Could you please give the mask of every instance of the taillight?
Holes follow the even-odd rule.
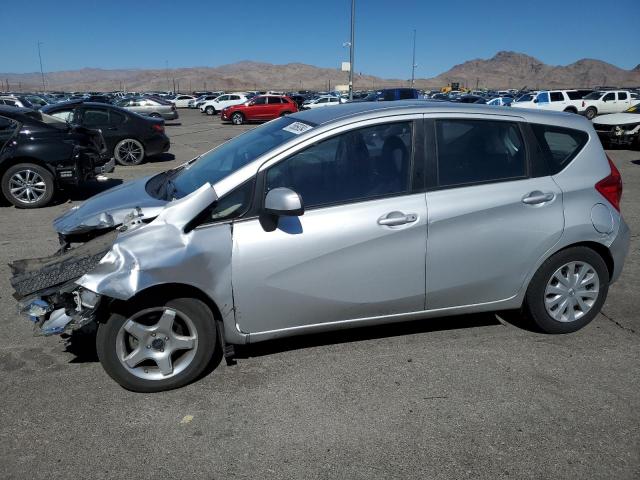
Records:
[[[165,129],[163,124],[159,124],[155,123],[152,126],[153,130],[157,131],[158,132],[164,132]]]
[[[623,188],[621,174],[607,154],[607,159],[609,163],[611,171],[608,176],[596,183],[595,188],[616,210],[620,211],[620,204]]]

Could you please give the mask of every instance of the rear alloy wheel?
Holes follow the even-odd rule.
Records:
[[[207,106],[205,109],[206,114],[209,115],[215,115],[216,111],[214,107],[212,106]]]
[[[595,118],[597,114],[597,112],[596,108],[592,107],[590,107],[586,109],[585,114],[586,118],[590,120],[594,120],[592,119]]]
[[[144,147],[140,141],[129,138],[118,142],[114,149],[114,157],[117,163],[125,166],[134,165],[138,165],[143,162],[145,154]]]
[[[2,191],[7,200],[17,207],[22,208],[38,208],[44,206],[50,202],[53,196],[55,186],[53,176],[47,169],[35,164],[23,163],[25,164],[18,164],[7,169],[2,178]]]
[[[243,114],[239,112],[235,112],[231,117],[231,120],[234,125],[242,125],[244,122],[244,118]]]
[[[546,333],[567,333],[576,331],[588,324],[600,311],[607,295],[609,275],[607,267],[600,255],[588,247],[573,247],[562,251],[545,261],[533,277],[526,294],[525,307],[532,320]]]
[[[107,322],[99,325],[96,341],[97,352],[104,369],[114,380],[127,389],[140,392],[156,392],[180,387],[196,379],[203,373],[210,362],[217,344],[217,334],[214,317],[206,304],[194,298],[180,298],[167,301],[150,301],[111,316]]]

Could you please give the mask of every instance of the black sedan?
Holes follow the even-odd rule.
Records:
[[[113,105],[80,101],[73,101],[60,103],[43,107],[43,112],[66,121],[72,124],[94,129],[101,129],[108,151],[119,165],[137,165],[143,162],[146,157],[162,153],[168,151],[170,147],[170,139],[165,135],[164,120],[155,118],[145,117]]]
[[[3,196],[15,206],[23,208],[35,208],[44,206],[50,202],[56,190],[64,186],[72,186],[93,178],[97,175],[113,171],[115,161],[109,160],[103,138],[99,130],[93,130],[78,126],[72,126],[61,120],[31,109],[0,106],[0,185]]]

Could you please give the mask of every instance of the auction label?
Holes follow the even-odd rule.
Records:
[[[283,128],[283,130],[284,130],[297,135],[301,134],[313,128],[312,126],[305,124],[301,122],[294,122],[289,125]]]

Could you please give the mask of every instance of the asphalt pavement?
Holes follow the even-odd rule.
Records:
[[[246,479],[640,479],[640,319],[638,315],[640,274],[640,151],[609,151],[624,178],[623,213],[632,230],[631,250],[622,277],[612,286],[602,314],[584,329],[571,335],[555,336],[535,333],[518,319],[491,314],[453,317],[274,341],[241,349],[237,365],[220,364],[210,375],[182,389],[156,394],[135,394],[122,389],[103,372],[89,338],[71,343],[59,337],[34,337],[30,323],[17,315],[6,264],[13,259],[48,255],[58,247],[51,223],[56,216],[96,192],[130,179],[158,172],[184,162],[253,126],[221,125],[219,119],[182,109],[180,120],[166,127],[172,143],[171,151],[137,167],[120,167],[104,182],[95,183],[40,210],[22,210],[0,205],[0,479]]]

